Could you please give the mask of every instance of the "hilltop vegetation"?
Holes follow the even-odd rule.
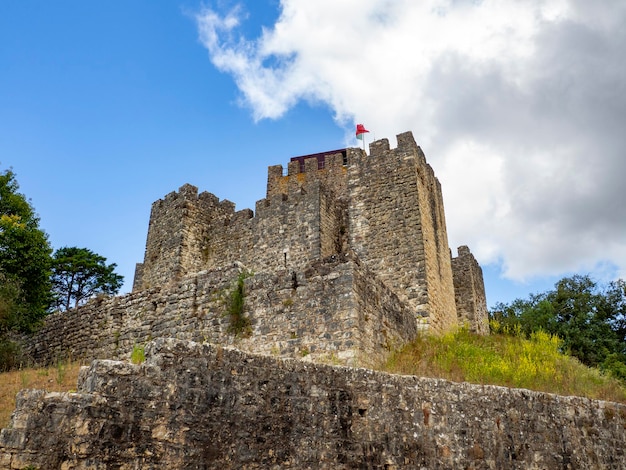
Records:
[[[509,304],[499,303],[490,313],[491,336],[474,335],[463,329],[443,336],[430,336],[422,337],[393,354],[383,367],[388,372],[443,378],[450,380],[524,388],[564,395],[575,395],[626,403],[626,284],[622,279],[601,286],[588,276],[577,275],[557,281],[554,289],[540,294],[531,294],[528,299],[517,299]]]
[[[626,382],[626,283],[621,279],[602,286],[587,276],[576,275],[556,282],[554,289],[540,294],[531,294],[528,299],[518,299],[510,304],[497,304],[491,313],[492,332],[510,334],[530,339],[534,333],[543,331],[560,338],[559,350],[574,357],[587,366],[597,368],[621,380]]]
[[[626,403],[626,284],[622,279],[601,286],[588,276],[577,275],[557,281],[554,289],[540,294],[531,294],[528,299],[517,299],[509,304],[499,303],[490,313],[491,336],[474,335],[463,329],[443,336],[430,336],[422,337],[393,354],[383,367],[388,372],[443,378],[450,380],[524,388],[564,395],[575,395]]]
[[[529,340],[520,335],[500,334],[481,336],[462,330],[442,336],[423,336],[394,353],[380,369],[392,373],[440,378],[459,382],[463,381],[481,384],[486,384],[528,389],[564,395],[574,395],[597,399],[626,403],[626,389],[622,382],[596,369],[585,366],[577,359],[560,352],[563,342],[556,336],[540,331],[532,333]]]

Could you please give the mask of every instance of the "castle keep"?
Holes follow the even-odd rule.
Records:
[[[387,138],[371,143],[369,156],[360,148],[351,148],[295,158],[289,163],[286,176],[282,165],[269,166],[266,198],[257,202],[255,213],[248,209],[236,212],[232,203],[205,192],[198,195],[196,187],[186,185],[153,204],[151,215],[144,263],[137,265],[133,291],[138,291],[173,282],[189,275],[239,262],[252,272],[289,272],[296,285],[300,274],[309,264],[332,258],[348,257],[362,264],[403,302],[414,315],[419,329],[429,328],[435,332],[442,332],[462,322],[475,331],[485,334],[487,316],[482,271],[467,248],[460,247],[459,258],[452,259],[448,243],[441,187],[411,133],[398,134],[398,147],[391,150]]]

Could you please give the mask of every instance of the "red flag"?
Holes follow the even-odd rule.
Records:
[[[356,138],[360,140],[364,139],[363,138],[363,134],[365,133],[369,133],[369,131],[365,129],[364,125],[362,124],[357,124],[356,129]]]

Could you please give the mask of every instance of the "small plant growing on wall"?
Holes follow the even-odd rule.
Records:
[[[239,274],[235,285],[230,293],[228,301],[228,313],[230,321],[229,332],[239,337],[247,337],[252,333],[251,328],[250,318],[244,315],[245,293],[245,286],[244,282],[247,277],[251,276],[251,273],[244,271]]]
[[[133,350],[131,354],[131,362],[134,364],[142,364],[145,360],[145,350],[144,346],[140,345],[133,345]]]
[[[117,329],[114,333],[114,339],[115,351],[117,351],[119,347],[121,333]]]

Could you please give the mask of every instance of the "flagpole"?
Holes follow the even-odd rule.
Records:
[[[357,124],[356,133],[356,138],[363,141],[363,149],[366,154],[366,147],[365,134],[369,132],[362,124]]]

